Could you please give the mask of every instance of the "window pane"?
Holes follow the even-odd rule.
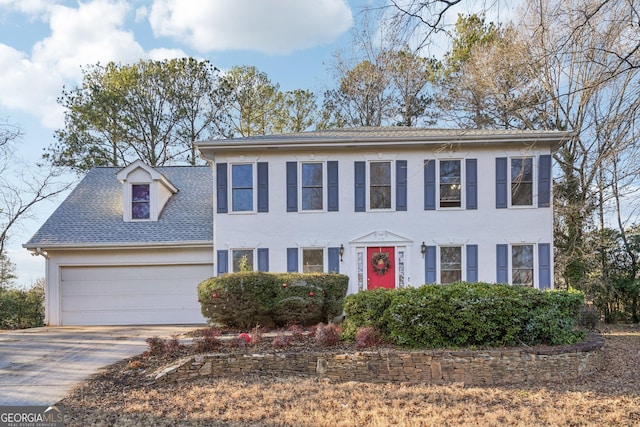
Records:
[[[313,164],[303,163],[302,166],[302,185],[306,187],[307,186],[321,187],[323,182],[323,175],[322,164],[318,163],[311,163]]]
[[[236,250],[232,251],[233,261],[233,272],[249,271],[253,271],[253,250]]]
[[[253,194],[252,189],[234,189],[232,195],[232,201],[233,211],[253,211]]]
[[[461,174],[461,162],[458,160],[448,160],[444,161],[440,161],[440,182],[443,184],[460,184],[461,180],[460,178]]]
[[[370,203],[371,209],[391,209],[391,187],[371,187],[370,192]]]
[[[522,206],[533,205],[532,194],[532,183],[512,183],[512,205]]]
[[[232,187],[237,188],[241,187],[244,188],[250,188],[253,186],[252,165],[232,165]]]
[[[324,272],[323,264],[324,254],[324,249],[303,249],[303,273]]]
[[[512,282],[515,285],[522,285],[526,286],[533,287],[533,270],[524,269],[520,269],[516,270],[514,268]]]
[[[515,158],[511,160],[511,191],[512,205],[533,205],[533,158]]]
[[[132,202],[132,219],[150,219],[150,207],[149,202]]]
[[[534,270],[533,245],[514,245],[512,248],[512,283],[515,284],[529,286],[533,286],[533,274]]]
[[[461,281],[462,275],[462,254],[461,247],[441,247],[440,252],[441,266],[440,264],[441,276],[441,283],[451,283]]]
[[[370,184],[373,186],[380,185],[391,186],[391,162],[371,162],[370,165]]]
[[[512,264],[513,268],[529,268],[533,269],[533,245],[514,245],[512,248]]]
[[[323,209],[323,167],[321,163],[311,163],[307,164],[302,164],[302,210],[319,210]]]
[[[253,211],[253,166],[249,164],[250,165],[232,165],[232,211]]]
[[[135,185],[132,185],[132,202],[148,202],[150,199],[150,192],[148,184],[139,184]]]
[[[441,271],[441,284],[446,284],[459,282],[462,280],[461,275],[461,271]]]
[[[302,188],[302,210],[321,210],[323,207],[323,193],[322,188]]]

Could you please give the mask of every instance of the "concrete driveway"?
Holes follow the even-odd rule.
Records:
[[[146,338],[153,337],[169,338],[174,335],[180,335],[205,325],[177,326],[106,326],[84,327],[46,327],[15,331],[0,332],[0,405],[51,405],[57,403],[74,387],[104,367],[123,359],[139,354],[148,349]]]

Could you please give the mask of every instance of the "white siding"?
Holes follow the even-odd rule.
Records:
[[[553,243],[552,208],[537,208],[537,156],[550,153],[550,146],[522,149],[520,145],[513,149],[482,147],[465,147],[442,150],[430,148],[424,150],[408,149],[400,152],[383,149],[373,152],[364,152],[344,147],[331,151],[261,153],[258,161],[269,162],[269,213],[214,214],[214,246],[216,250],[239,248],[269,248],[270,272],[287,271],[286,247],[338,247],[342,244],[346,247],[340,272],[350,276],[350,293],[358,289],[358,255],[364,247],[387,243],[388,235],[401,236],[390,243],[402,248],[404,257],[404,286],[418,286],[424,283],[425,265],[420,249],[422,242],[428,245],[478,245],[478,280],[489,282],[496,282],[496,244]],[[354,212],[354,161],[408,160],[408,210],[403,212],[393,211]],[[327,161],[339,161],[339,212],[286,212],[286,161]],[[477,159],[478,209],[474,210],[453,208],[424,211],[424,161],[428,159],[461,159],[463,164],[466,158]],[[495,208],[495,157],[524,156],[534,156],[534,206],[499,209]],[[216,153],[215,162],[233,163],[247,158],[238,155],[226,156],[222,153]],[[367,241],[359,239],[367,235],[374,236]],[[538,284],[536,263],[535,284]]]

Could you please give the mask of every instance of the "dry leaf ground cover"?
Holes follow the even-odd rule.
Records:
[[[510,387],[480,387],[361,383],[349,382],[330,382],[322,379],[281,376],[250,375],[239,378],[221,378],[166,385],[149,384],[148,374],[167,360],[156,357],[138,357],[114,365],[74,391],[61,402],[65,406],[67,426],[298,426],[595,426],[640,426],[640,328],[632,326],[615,326],[602,331],[606,339],[604,350],[606,363],[602,370],[586,378],[560,384],[532,384]]]

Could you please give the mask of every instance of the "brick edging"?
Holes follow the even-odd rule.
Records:
[[[440,384],[461,383],[468,385],[501,385],[537,382],[560,382],[585,376],[599,369],[602,363],[602,350],[605,338],[598,334],[590,334],[585,341],[569,346],[543,347],[499,348],[471,351],[423,350],[408,350],[386,349],[374,351],[344,352],[318,352],[296,353],[277,352],[260,354],[232,353],[213,353],[188,357],[157,373],[153,379],[155,383],[175,382],[204,377],[236,376],[253,373],[277,373],[326,378],[338,381],[400,382]]]

